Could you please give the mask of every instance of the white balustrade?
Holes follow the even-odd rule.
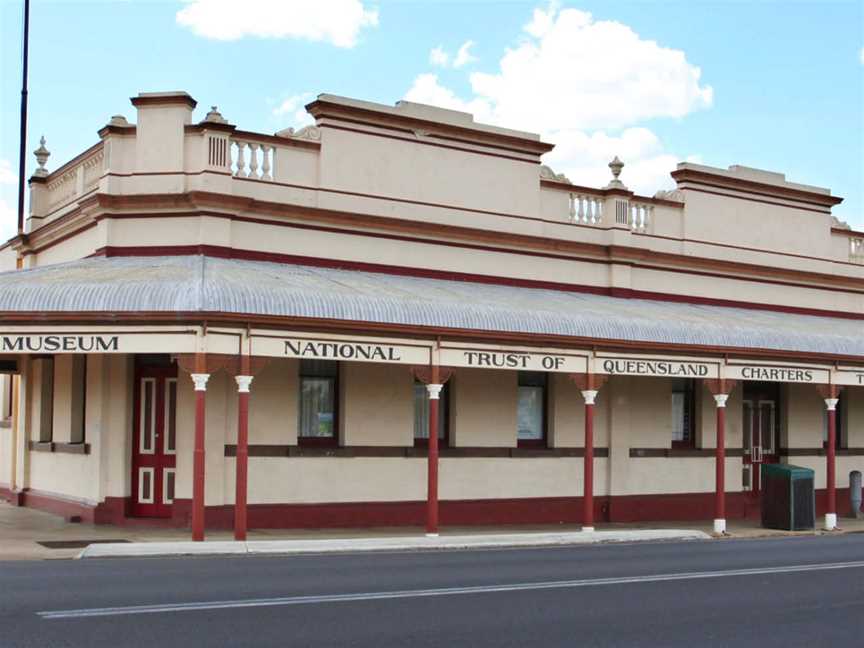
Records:
[[[572,223],[584,225],[598,225],[602,223],[603,217],[603,206],[604,198],[589,194],[581,194],[571,193],[569,196],[569,219]]]
[[[272,181],[275,170],[275,147],[271,145],[257,142],[233,139],[231,149],[233,153],[231,164],[232,173],[236,177],[267,181]]]
[[[629,220],[632,231],[638,233],[649,233],[653,226],[653,216],[654,206],[648,203],[630,202],[629,209]]]
[[[70,203],[75,199],[96,189],[104,169],[104,149],[100,147],[71,167],[61,171],[59,175],[55,173],[48,176],[48,180],[46,184],[47,196],[44,203],[46,215]]]
[[[854,263],[859,263],[864,264],[864,237],[853,237],[849,239],[850,245],[850,261]]]

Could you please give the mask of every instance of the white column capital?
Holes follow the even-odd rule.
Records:
[[[254,377],[246,375],[238,375],[234,377],[237,384],[239,393],[250,393],[250,387]]]
[[[598,392],[597,390],[582,390],[581,393],[584,399],[586,405],[594,405]]]
[[[717,408],[725,408],[730,394],[715,394],[714,397]]]
[[[440,397],[440,393],[443,388],[443,384],[430,383],[425,385],[430,399],[431,400],[438,400]]]
[[[190,374],[192,379],[194,383],[194,391],[206,391],[206,386],[210,376],[210,374],[204,373],[200,374],[194,373]]]
[[[839,400],[838,398],[826,398],[824,400],[828,411],[835,411]]]

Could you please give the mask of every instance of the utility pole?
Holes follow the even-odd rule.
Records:
[[[19,157],[17,231],[18,236],[23,235],[24,229],[25,170],[26,141],[27,127],[27,97],[29,34],[29,18],[30,0],[24,0],[23,60],[22,84],[20,118],[20,134]]]

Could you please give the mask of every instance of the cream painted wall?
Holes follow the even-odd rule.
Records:
[[[426,496],[426,460],[421,458],[328,457],[324,458],[274,458],[252,457],[249,464],[249,503],[308,503],[424,500]],[[582,460],[578,458],[444,458],[440,462],[440,498],[449,500],[580,496],[582,492]],[[605,460],[597,460],[595,467],[595,495],[605,495]],[[226,483],[234,484],[234,463],[232,459],[226,463]],[[233,489],[227,489],[225,504],[234,504]]]
[[[298,419],[299,361],[292,359],[277,359],[270,362],[253,380],[250,396],[249,431],[250,444],[296,444]],[[228,434],[236,443],[236,425]]]
[[[809,211],[748,200],[716,195],[693,190],[684,190],[686,201],[685,236],[692,239],[742,245],[745,239],[747,247],[761,248],[813,256],[826,256],[830,254],[830,217]]]
[[[451,420],[451,440],[454,446],[481,447],[515,447],[517,443],[517,373],[513,371],[498,370],[460,369],[455,373],[450,390]]]
[[[846,407],[846,412],[845,431],[846,437],[844,447],[855,447],[859,448],[864,447],[864,387],[847,387],[844,396]]]
[[[343,390],[343,409],[341,413],[343,424],[343,445],[380,446],[413,446],[413,426],[414,414],[413,377],[407,368],[383,364],[342,362],[340,366],[340,378]]]
[[[320,160],[320,180],[323,187],[390,197],[407,198],[411,200],[518,214],[537,214],[539,210],[539,169],[536,163],[473,153],[360,133],[323,128]]]
[[[630,447],[668,448],[671,444],[670,380],[615,376],[601,389],[596,410],[595,445],[610,447],[610,457],[595,459],[595,493],[617,495],[711,492],[714,487],[714,457],[646,458],[629,457]],[[91,455],[30,452],[30,488],[95,503],[107,496],[126,496],[129,491],[133,358],[107,355],[89,357],[86,430]],[[250,502],[335,502],[422,500],[425,496],[426,462],[423,458],[326,457],[250,457]],[[441,498],[466,499],[579,496],[582,488],[582,459],[573,457],[495,458],[441,457]],[[343,369],[345,437],[351,445],[411,445],[413,402],[410,375],[400,367],[355,363]],[[450,410],[456,446],[514,447],[516,442],[516,372],[459,369],[453,379]],[[270,363],[253,381],[250,414],[250,444],[293,445],[296,439],[298,362],[282,360]],[[236,442],[237,392],[233,377],[222,371],[211,376],[207,391],[206,504],[233,503],[235,458],[224,456],[224,444]],[[812,385],[791,385],[783,401],[786,436],[791,447],[820,447],[823,404]],[[581,447],[584,406],[577,388],[563,375],[551,377],[549,416],[552,442],[560,447]],[[181,371],[178,386],[178,450],[177,497],[190,499],[194,421],[194,394],[189,376]],[[847,391],[850,447],[864,448],[864,387]],[[741,448],[741,385],[733,391],[727,409],[727,448]],[[714,448],[714,411],[711,396],[700,385],[702,416],[699,421],[700,447]],[[850,470],[864,470],[864,457],[840,455],[837,460],[838,487],[846,487]],[[793,457],[790,462],[815,469],[818,489],[825,486],[825,457]],[[726,466],[727,491],[733,492],[741,489],[741,458],[729,457]],[[33,389],[30,412],[38,412],[38,391]],[[0,462],[0,483],[4,483],[7,462]]]
[[[103,355],[105,383],[102,390],[103,398],[101,413],[102,418],[100,455],[105,464],[104,471],[103,492],[105,496],[124,497],[131,493],[131,452],[133,421],[134,360],[133,356],[117,355]]]
[[[784,412],[781,418],[781,445],[790,448],[821,448],[823,443],[823,431],[826,424],[825,413],[825,403],[814,385],[802,384],[790,384],[785,387],[785,396],[782,401]]]
[[[551,447],[584,447],[584,424],[585,404],[579,388],[564,374],[549,374],[549,443]],[[594,411],[594,427],[593,434],[595,447],[608,447],[609,434],[608,407],[609,400],[608,391],[601,389],[597,396]]]

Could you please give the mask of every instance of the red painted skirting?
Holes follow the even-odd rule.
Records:
[[[301,504],[248,504],[248,528],[352,528],[402,526],[424,526],[426,519],[426,501]],[[488,500],[446,500],[440,502],[440,526],[482,526],[532,524],[582,524],[582,497],[550,497]],[[594,518],[598,522],[710,521],[713,513],[714,492],[617,496],[594,496]],[[42,493],[26,491],[22,496],[24,505],[67,517],[79,516],[83,522],[121,526],[191,528],[191,499],[175,499],[171,518],[127,518],[128,498],[110,497],[95,507]],[[726,493],[726,519],[758,519],[760,515],[759,503],[742,493]],[[233,505],[206,507],[206,528],[231,530],[234,522]],[[850,517],[848,489],[837,489],[838,517]],[[817,516],[824,515],[827,497],[825,489],[816,491]],[[0,496],[7,497],[8,489],[0,489]],[[817,528],[822,521],[817,517]]]

